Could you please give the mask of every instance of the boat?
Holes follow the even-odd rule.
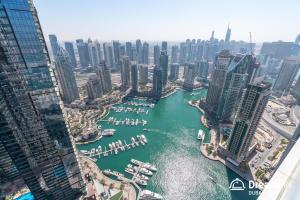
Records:
[[[110,143],[109,145],[109,149],[111,150],[112,149],[112,145]]]
[[[95,158],[91,158],[93,162],[97,162],[97,159]]]
[[[141,140],[145,143],[147,143],[147,139],[146,139],[145,135],[141,135]]]
[[[89,151],[85,150],[80,150],[81,153],[86,154],[90,154]]]
[[[204,138],[204,134],[203,130],[199,129],[197,137],[198,140],[203,140]]]
[[[140,173],[136,174],[136,177],[140,179],[148,181],[150,179],[148,177],[142,174],[138,174]]]
[[[163,198],[160,194],[152,192],[152,191],[147,190],[143,190],[141,193],[140,198],[142,200],[162,200]]]
[[[132,143],[135,143],[135,138],[132,137],[131,139]]]
[[[157,171],[157,168],[153,165],[152,165],[149,163],[144,163],[144,162],[133,159],[131,159],[131,163],[135,164],[136,165],[141,166],[149,170],[153,171]]]
[[[147,186],[147,181],[137,178],[135,178],[131,179],[135,182],[140,185]]]
[[[129,168],[125,168],[125,172],[126,172],[133,175],[135,174],[135,171],[133,169]]]
[[[112,172],[110,169],[106,169],[102,171],[102,173],[108,176],[110,176]]]
[[[102,135],[105,136],[113,136],[116,130],[114,129],[106,129],[102,131]]]
[[[127,168],[129,168],[133,169],[133,165],[129,164],[128,163]]]
[[[152,172],[145,168],[141,167],[134,167],[134,170],[139,172],[145,175],[151,176],[154,174]]]

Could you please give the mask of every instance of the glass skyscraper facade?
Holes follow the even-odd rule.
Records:
[[[0,7],[1,45],[2,53],[1,57],[2,67],[2,72],[8,76],[0,80],[2,88],[1,115],[1,122],[6,129],[1,134],[0,146],[1,155],[7,156],[6,169],[12,172],[16,172],[15,176],[23,178],[26,184],[37,199],[72,199],[81,192],[84,185],[77,161],[73,143],[69,135],[69,131],[64,119],[57,85],[42,31],[36,11],[31,0],[0,0]],[[10,107],[19,108],[18,112]],[[4,161],[1,156],[0,165]],[[4,175],[8,174],[2,171],[0,174]],[[10,73],[7,70],[15,70]],[[12,145],[16,149],[11,149]],[[10,176],[8,180],[14,176]]]

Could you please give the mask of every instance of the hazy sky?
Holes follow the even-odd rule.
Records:
[[[212,30],[215,30],[215,37],[220,38],[224,38],[228,23],[232,30],[231,39],[249,41],[249,32],[252,32],[253,42],[272,41],[282,40],[285,41],[293,41],[300,32],[300,0],[34,0],[45,35],[53,33],[57,35],[60,40],[73,40],[79,38],[87,39],[89,37],[100,40],[134,40],[138,38],[145,40],[161,40],[176,41],[191,38],[209,39]]]

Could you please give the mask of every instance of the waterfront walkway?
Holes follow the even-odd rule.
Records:
[[[117,189],[123,191],[123,199],[132,200],[136,200],[137,198],[136,192],[134,187],[130,184],[131,182],[132,181],[126,178],[122,178],[125,180],[123,182],[115,180],[112,179],[104,175],[95,163],[89,158],[84,156],[80,156],[79,159],[80,162],[83,168],[84,175],[85,174],[89,173],[94,176],[97,181],[105,186],[112,186]]]

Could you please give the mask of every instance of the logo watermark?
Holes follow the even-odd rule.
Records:
[[[262,183],[258,183],[252,180],[248,181],[248,185],[244,183],[241,179],[237,178],[230,182],[229,189],[232,191],[245,191],[243,190],[248,189],[248,194],[251,195],[260,195],[261,191],[260,191],[264,186],[264,184]]]

